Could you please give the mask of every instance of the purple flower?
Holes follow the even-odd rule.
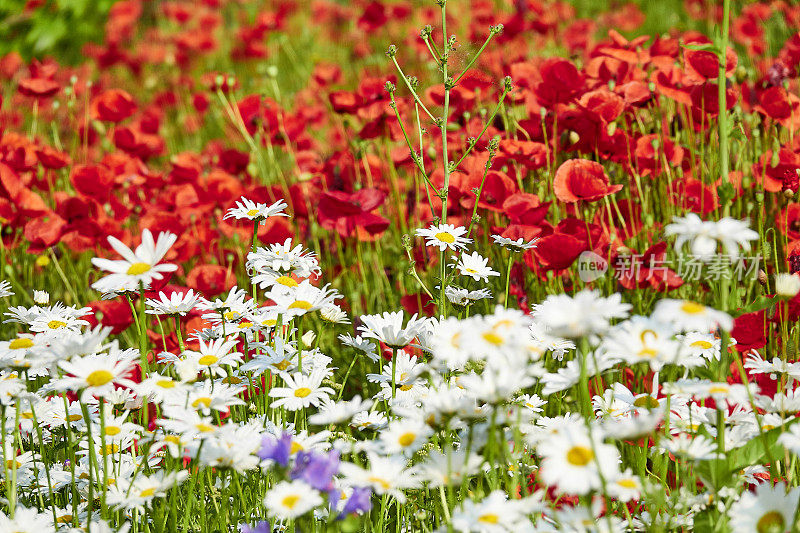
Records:
[[[371,489],[364,487],[355,487],[352,494],[348,500],[346,501],[342,510],[342,516],[357,512],[368,512],[371,508]]]
[[[290,475],[291,479],[295,480],[300,479],[304,481],[314,488],[321,491],[327,491],[332,490],[333,476],[337,474],[339,470],[339,453],[336,451],[332,451],[325,455],[314,452],[308,452],[302,451],[298,453],[295,462],[295,466]]]
[[[269,521],[261,521],[252,526],[245,524],[240,524],[240,533],[273,533]]]
[[[262,440],[261,449],[257,452],[257,456],[264,460],[270,459],[283,466],[287,466],[288,464],[291,450],[292,438],[291,434],[285,433],[279,439],[272,435],[265,435]]]

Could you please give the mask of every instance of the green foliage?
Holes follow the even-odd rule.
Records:
[[[40,58],[51,55],[65,63],[78,63],[82,58],[82,47],[87,42],[98,42],[102,40],[105,22],[109,9],[115,0],[45,0],[40,7],[26,9],[26,0],[0,0],[0,54],[6,54],[13,51],[20,53],[25,59]]]

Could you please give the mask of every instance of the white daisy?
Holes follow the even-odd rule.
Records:
[[[263,225],[268,218],[275,216],[289,216],[284,211],[288,206],[283,200],[279,200],[270,205],[263,203],[256,203],[242,196],[239,201],[236,201],[236,207],[228,209],[223,219],[235,218],[239,220],[244,219],[258,221]]]
[[[283,481],[272,487],[267,493],[263,502],[268,514],[280,519],[292,519],[301,516],[324,502],[318,491],[302,480],[294,481]]]
[[[425,238],[426,246],[438,247],[441,252],[447,249],[455,250],[464,248],[473,240],[462,236],[467,233],[467,229],[462,226],[457,227],[451,224],[442,223],[444,224],[432,225],[430,227],[416,230],[416,235]]]
[[[148,228],[142,232],[141,244],[133,251],[113,236],[109,236],[108,241],[112,248],[124,258],[120,260],[112,260],[101,258],[95,258],[91,260],[93,265],[111,274],[92,284],[92,288],[104,293],[137,291],[141,286],[148,288],[152,280],[162,279],[164,273],[176,271],[178,265],[160,262],[177,239],[176,235],[166,232],[160,233],[156,242]]]

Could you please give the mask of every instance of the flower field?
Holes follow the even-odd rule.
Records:
[[[800,530],[800,97],[800,6],[790,1],[670,0],[632,2],[569,0],[129,0],[61,3],[30,0],[12,11],[0,10],[0,203],[0,533],[324,532],[795,532]]]

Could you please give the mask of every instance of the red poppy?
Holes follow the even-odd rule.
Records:
[[[86,305],[92,309],[92,313],[85,317],[92,327],[94,327],[100,324],[112,328],[111,333],[118,334],[127,329],[133,322],[133,316],[129,304],[126,300],[119,298],[120,299],[90,302]]]
[[[624,185],[610,185],[609,181],[602,166],[598,162],[582,159],[573,159],[565,161],[558,169],[554,179],[554,191],[557,198],[561,201],[567,203],[574,203],[580,200],[589,201],[595,201],[621,190]]]
[[[131,116],[136,110],[136,104],[130,94],[120,89],[111,89],[103,92],[92,99],[90,106],[90,114],[93,119],[117,123]]]
[[[237,282],[236,277],[230,268],[226,268],[220,265],[208,264],[196,265],[189,273],[186,279],[186,285],[191,288],[209,297],[218,295],[232,288]]]
[[[337,231],[342,237],[350,237],[356,235],[360,237],[374,236],[384,231],[389,225],[389,220],[372,212],[385,202],[386,193],[378,189],[372,188],[365,188],[352,193],[347,193],[343,191],[330,191],[322,193],[317,206],[317,214],[320,225],[324,228]]]

